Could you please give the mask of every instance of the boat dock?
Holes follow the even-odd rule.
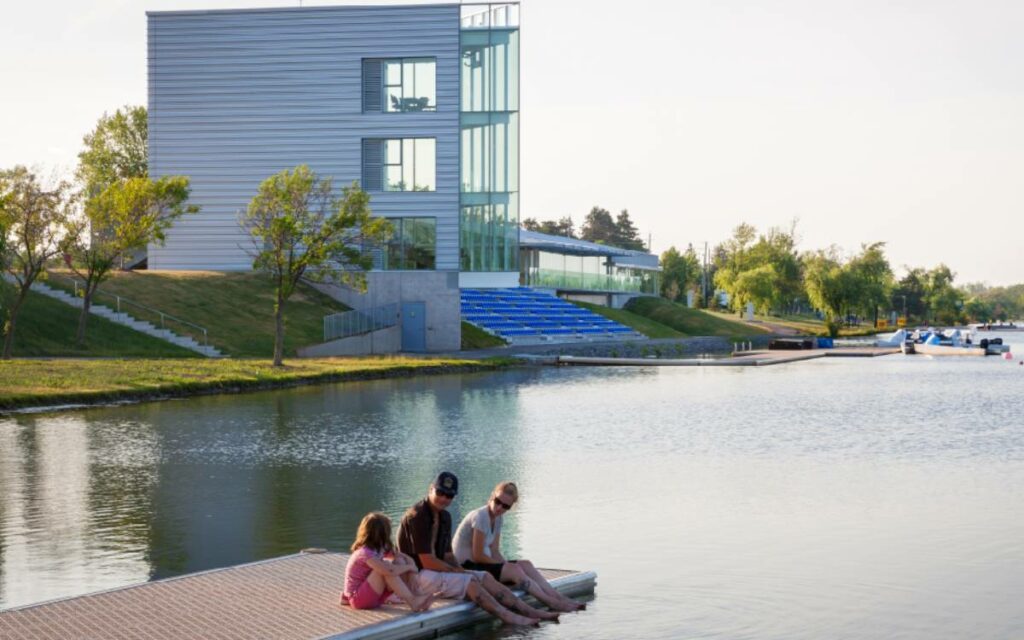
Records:
[[[555,359],[554,364],[565,365],[595,366],[691,366],[714,367],[765,366],[809,360],[827,357],[877,357],[901,352],[898,347],[844,347],[842,348],[795,350],[765,350],[738,352],[729,358],[700,358],[678,359],[559,356]]]
[[[289,556],[166,579],[91,594],[0,611],[0,638],[7,640],[66,638],[72,639],[137,639],[204,638],[225,640],[273,637],[279,639],[405,639],[434,637],[491,617],[471,602],[439,600],[428,611],[412,614],[406,605],[389,605],[373,610],[356,610],[338,604],[348,553],[301,553]],[[591,593],[596,583],[596,573],[564,570],[539,569],[558,591],[570,596]]]

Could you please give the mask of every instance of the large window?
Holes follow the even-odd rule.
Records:
[[[436,219],[431,217],[388,218],[394,229],[394,233],[385,245],[379,267],[385,270],[435,270],[436,248]]]
[[[436,140],[432,138],[402,138],[400,139],[363,139],[362,186],[366,191],[436,191]]]
[[[436,110],[436,58],[396,58],[394,59],[363,59],[363,110],[369,112],[412,112]]]

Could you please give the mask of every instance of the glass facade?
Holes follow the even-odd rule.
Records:
[[[383,59],[383,81],[384,85],[383,102],[383,111],[391,112],[436,111],[436,60],[432,58]]]
[[[388,218],[394,228],[394,232],[383,248],[379,268],[385,270],[435,270],[436,248],[436,219],[432,217]]]
[[[655,269],[644,269],[633,266],[614,265],[607,256],[584,256],[563,254],[525,248],[521,257],[521,281],[525,286],[613,292],[632,292],[656,294],[660,291],[660,273]]]
[[[519,53],[518,6],[497,4],[464,6],[461,35],[460,112],[460,266],[463,271],[505,272],[518,271],[519,195],[519,118]]]

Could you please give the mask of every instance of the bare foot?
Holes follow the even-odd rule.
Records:
[[[539,620],[533,618],[509,612],[506,615],[502,616],[502,621],[507,624],[521,626],[539,626]]]
[[[420,612],[428,610],[433,602],[437,598],[437,594],[427,594],[414,597],[410,605],[413,612]]]
[[[557,623],[560,613],[560,612],[553,611],[537,610],[536,617],[542,620],[556,621]]]

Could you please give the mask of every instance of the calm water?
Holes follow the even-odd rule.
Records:
[[[547,369],[340,385],[0,419],[0,608],[290,553],[307,546],[345,548],[364,512],[379,508],[395,517],[420,497],[438,469],[453,469],[463,481],[455,512],[476,508],[499,479],[517,480],[524,496],[505,524],[506,555],[530,558],[542,566],[595,569],[599,582],[590,610],[537,630],[511,631],[483,625],[461,637],[598,638],[1024,638],[1024,366],[992,358],[938,359],[894,356],[878,359],[830,359],[765,368]]]

